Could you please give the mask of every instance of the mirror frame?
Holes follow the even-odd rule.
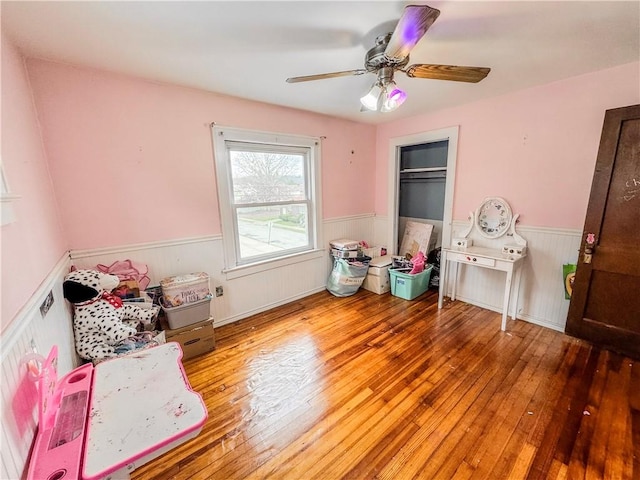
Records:
[[[487,197],[476,210],[475,215],[475,227],[481,235],[486,238],[495,239],[499,238],[506,234],[510,229],[513,217],[511,208],[507,201],[500,197]],[[488,232],[481,224],[484,213],[488,208],[493,208],[500,212],[500,217],[504,217],[504,222],[501,221],[495,231]]]

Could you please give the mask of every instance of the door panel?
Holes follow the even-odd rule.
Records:
[[[582,240],[572,297],[569,310],[566,332],[628,355],[640,358],[640,105],[606,111],[605,117]]]
[[[640,296],[635,292],[640,292],[640,277],[595,270],[592,275],[584,317],[605,326],[611,325],[611,315],[615,312],[615,327],[633,332],[637,328],[638,316],[640,309]],[[610,305],[624,305],[624,308],[617,308],[612,312]]]
[[[603,219],[602,228],[600,234],[600,243],[612,246],[616,245],[625,246],[632,238],[635,232],[637,241],[638,223],[640,208],[640,166],[638,152],[640,144],[640,119],[623,121],[621,128],[620,137],[618,144],[618,150],[610,184],[610,191],[607,199],[606,214]]]

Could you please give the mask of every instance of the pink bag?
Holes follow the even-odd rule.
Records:
[[[423,252],[419,251],[411,260],[413,267],[409,274],[417,274],[423,272],[425,267],[425,260],[426,260]]]
[[[118,276],[121,281],[132,280],[137,281],[141,290],[145,290],[148,286],[150,282],[150,278],[147,276],[148,272],[148,265],[128,260],[117,261],[109,266],[106,266],[101,264],[97,265],[96,269],[101,272]]]

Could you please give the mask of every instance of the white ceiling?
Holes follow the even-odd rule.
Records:
[[[375,37],[393,29],[407,2],[389,1],[297,1],[169,2],[161,1],[119,2],[113,1],[55,2],[2,1],[2,28],[25,55],[131,75],[369,123],[378,123],[428,112],[630,62],[640,60],[640,2],[588,1],[499,1],[431,1],[426,3],[442,13],[411,53],[409,62],[491,67],[490,75],[478,84],[410,78],[398,72],[395,81],[409,94],[406,103],[393,113],[360,112],[359,99],[374,82],[374,74],[336,78],[293,84],[284,83],[287,77],[363,68],[365,52],[374,45]]]

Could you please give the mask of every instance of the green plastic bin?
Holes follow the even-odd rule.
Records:
[[[412,300],[427,291],[429,284],[430,277],[433,265],[427,265],[422,273],[412,275],[407,273],[400,272],[392,269],[389,269],[391,289],[391,294],[407,300]]]

